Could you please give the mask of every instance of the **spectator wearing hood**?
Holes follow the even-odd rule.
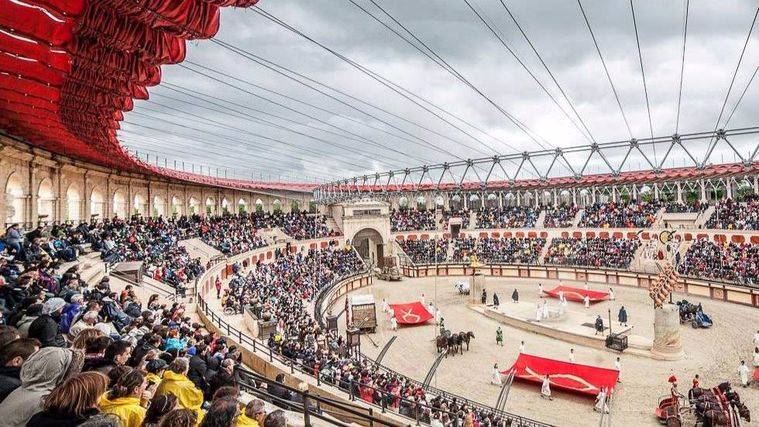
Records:
[[[61,319],[61,314],[66,304],[62,298],[51,298],[43,304],[42,314],[38,318],[33,321],[29,327],[29,338],[35,338],[39,340],[43,347],[66,347],[66,342],[59,330],[59,323]]]
[[[23,362],[29,358],[34,353],[39,350],[40,344],[38,340],[26,338],[20,338],[0,346],[0,403],[13,391],[21,385],[20,373]]]
[[[26,425],[30,418],[42,410],[42,398],[50,393],[53,389],[64,381],[80,372],[84,359],[83,351],[54,347],[48,347],[41,349],[32,355],[23,363],[20,374],[21,386],[15,390],[4,400],[0,404],[0,427],[13,427]]]
[[[171,393],[177,396],[179,405],[183,408],[194,410],[198,415],[199,420],[203,418],[203,413],[201,407],[204,400],[203,392],[198,389],[187,377],[189,366],[188,359],[179,357],[173,360],[164,374],[162,380],[155,393],[156,396],[163,395]]]
[[[82,313],[83,309],[83,298],[82,294],[73,294],[70,299],[71,302],[64,307],[60,319],[60,332],[64,334],[68,334],[72,325],[76,322]]]
[[[167,362],[162,359],[154,359],[147,362],[146,367],[147,374],[145,379],[148,381],[149,387],[154,386],[156,387],[161,383],[163,375],[168,366]]]

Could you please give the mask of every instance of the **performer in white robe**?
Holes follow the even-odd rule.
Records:
[[[586,281],[584,285],[584,290],[587,290],[585,291],[589,290],[589,285]]]
[[[425,295],[423,292],[421,295],[420,301],[422,305],[425,305],[426,304],[425,299]]]
[[[614,292],[612,288],[609,288],[609,300],[613,301],[615,300],[615,296]]]
[[[435,321],[438,325],[439,324],[442,317],[442,310],[439,308],[438,307],[435,311],[434,315],[435,317]]]
[[[390,321],[391,330],[395,331],[396,329],[397,331],[398,326],[396,318],[394,316],[391,316]]]
[[[560,290],[558,294],[559,300],[561,303],[564,299],[564,292]]]
[[[521,341],[519,348],[519,354],[524,353],[525,349],[525,345],[524,341]]]
[[[550,400],[553,400],[551,396],[550,384],[550,380],[548,375],[546,375],[543,380],[541,390],[541,397],[546,398]]]
[[[741,365],[739,366],[738,373],[740,378],[741,384],[743,387],[747,387],[749,382],[749,369],[745,362],[746,361],[741,361]]]
[[[585,295],[583,299],[584,301],[584,306],[586,309],[589,308],[590,304],[589,296],[587,295]]]
[[[432,302],[430,302],[427,307],[428,312],[434,316],[436,312],[436,308],[434,306]]]
[[[548,319],[549,317],[549,309],[548,302],[545,300],[544,300],[542,308],[542,318],[544,319]]]
[[[502,380],[500,371],[498,369],[498,365],[494,363],[494,366],[492,370],[491,379],[491,384],[496,385],[502,385]]]
[[[608,413],[608,408],[606,396],[607,396],[606,391],[603,386],[596,397],[596,401],[594,411],[604,413]]]
[[[542,284],[539,283],[538,288],[538,296],[541,297],[543,296],[543,289]]]
[[[388,313],[390,309],[389,305],[386,300],[387,299],[383,298],[382,301],[381,305],[383,312]]]
[[[539,301],[538,301],[536,305],[536,321],[540,322],[542,317],[542,308]]]

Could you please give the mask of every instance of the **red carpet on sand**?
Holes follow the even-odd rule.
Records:
[[[590,303],[606,300],[609,296],[609,292],[601,291],[586,290],[582,288],[577,288],[563,285],[544,292],[548,295],[555,298],[559,298],[559,292],[562,290],[567,301],[584,302],[584,295],[588,295]]]
[[[415,325],[424,323],[433,318],[433,316],[425,307],[421,302],[417,301],[416,302],[400,304],[389,304],[399,325]]]
[[[566,362],[522,353],[510,369],[501,372],[506,375],[515,370],[515,378],[525,381],[541,384],[545,375],[548,373],[552,389],[560,389],[596,397],[601,387],[605,387],[610,393],[616,384],[619,374],[618,370]]]

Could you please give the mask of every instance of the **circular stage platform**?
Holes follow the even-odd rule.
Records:
[[[434,340],[437,330],[433,319],[424,325],[400,328],[392,332],[387,314],[380,312],[383,297],[389,304],[422,300],[435,303],[442,311],[446,328],[453,332],[472,331],[476,337],[472,342],[470,352],[446,358],[438,369],[432,385],[485,404],[495,405],[500,389],[490,383],[493,364],[497,363],[500,370],[506,370],[516,360],[520,342],[525,341],[525,353],[568,361],[570,349],[574,348],[577,363],[613,368],[616,357],[621,356],[622,368],[612,407],[613,424],[618,425],[659,425],[652,414],[660,396],[669,393],[668,377],[673,373],[678,377],[681,391],[686,392],[694,375],[699,374],[703,386],[713,386],[725,380],[738,384],[737,369],[742,358],[751,364],[751,338],[759,326],[756,308],[692,296],[674,295],[701,304],[714,321],[712,329],[694,329],[688,324],[680,326],[685,355],[678,361],[663,361],[636,354],[632,351],[619,354],[603,348],[575,343],[510,325],[485,314],[482,305],[471,306],[471,297],[459,295],[453,284],[462,277],[429,277],[392,282],[375,280],[372,287],[359,290],[352,294],[373,293],[377,304],[379,328],[370,337],[378,347],[362,336],[362,352],[375,358],[392,335],[398,335],[382,362],[385,366],[422,381],[437,355]],[[551,424],[587,426],[598,422],[600,414],[592,411],[594,399],[554,390],[554,401],[540,399],[540,386],[516,382],[511,390],[505,410]],[[646,289],[615,286],[615,301],[603,301],[584,308],[582,303],[570,302],[567,308],[574,318],[593,318],[600,313],[606,326],[610,308],[615,329],[619,330],[616,320],[619,307],[624,305],[628,313],[630,333],[645,341],[653,340],[654,309]],[[488,277],[486,283],[489,305],[494,291],[501,301],[501,311],[515,311],[510,308],[512,290],[519,289],[520,305],[526,306],[525,312],[534,315],[538,296],[538,282],[546,291],[559,283],[555,280],[544,280]],[[736,388],[749,409],[759,408],[759,390]],[[504,331],[505,347],[498,347],[495,341],[496,329],[499,325]],[[551,307],[556,308],[559,300],[548,298]],[[340,317],[340,330],[344,333],[345,319]],[[582,288],[583,283],[562,282]],[[590,287],[599,290],[609,290],[601,287]]]

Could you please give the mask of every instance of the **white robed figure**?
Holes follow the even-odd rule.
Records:
[[[435,311],[434,316],[436,324],[440,324],[440,320],[443,318],[442,311],[439,307]]]
[[[390,320],[390,326],[393,331],[397,330],[398,326],[397,320],[396,319],[394,315],[391,315]]]
[[[492,371],[491,378],[491,384],[496,385],[502,385],[502,380],[500,371],[498,369],[498,365],[494,364]]]
[[[542,317],[542,308],[539,301],[538,301],[536,305],[536,321],[540,322]]]
[[[606,390],[603,386],[596,397],[596,401],[594,411],[604,413],[608,413],[607,395]]]
[[[539,283],[538,288],[538,296],[541,297],[543,296],[543,289],[542,284]]]
[[[390,310],[389,304],[387,302],[385,298],[383,298],[382,301],[381,305],[383,312],[388,313]]]
[[[421,293],[420,303],[421,301],[422,305],[425,305],[426,304],[425,295],[424,293]]]
[[[744,387],[748,386],[749,380],[749,369],[745,362],[746,361],[741,361],[741,365],[739,366],[738,373],[740,378],[741,384]]]
[[[429,302],[428,306],[427,307],[428,312],[434,316],[436,313],[436,309],[432,302]]]
[[[550,376],[546,375],[543,380],[541,388],[541,397],[548,398],[546,399],[552,400],[551,396],[550,381],[549,377]]]
[[[589,308],[590,304],[590,300],[588,295],[583,296],[584,306],[586,309]]]
[[[549,309],[548,302],[545,300],[544,300],[542,308],[542,318],[544,319],[548,319],[549,317]]]
[[[560,290],[558,293],[558,298],[561,303],[564,299],[564,294],[563,290]]]

